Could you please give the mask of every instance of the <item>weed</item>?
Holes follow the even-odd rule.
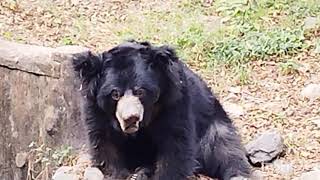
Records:
[[[67,36],[65,38],[64,36],[61,40],[61,44],[68,45],[73,45],[74,43],[73,39],[71,37]]]
[[[249,84],[250,80],[249,73],[250,75],[248,67],[244,65],[241,66],[236,66],[234,70],[234,71],[236,75],[236,82],[240,85],[244,85]]]
[[[47,172],[51,172],[52,167],[57,167],[63,165],[68,165],[73,164],[73,160],[75,157],[72,153],[72,147],[68,146],[61,146],[60,148],[54,149],[53,149],[49,147],[44,144],[39,144],[35,142],[31,142],[29,146],[30,149],[29,154],[28,175],[28,179],[37,179],[41,177],[42,176],[49,176]]]
[[[126,39],[130,38],[148,40],[155,42],[161,42],[170,44],[177,48],[179,55],[193,65],[203,68],[205,67],[210,69],[219,64],[225,64],[235,72],[239,84],[245,84],[249,83],[249,72],[245,64],[250,61],[258,60],[273,61],[278,61],[283,58],[292,56],[300,52],[309,50],[311,45],[306,42],[305,33],[302,22],[306,16],[320,14],[320,5],[314,3],[314,0],[299,1],[287,0],[283,1],[279,0],[268,1],[268,0],[257,1],[231,0],[232,1],[222,0],[214,1],[213,6],[209,7],[203,7],[201,1],[182,0],[170,9],[142,12],[138,19],[136,14],[127,19],[126,25],[117,32],[122,39]],[[209,17],[213,14],[217,14],[223,18],[224,25],[222,29],[217,31],[210,31],[206,22],[202,17]],[[283,74],[290,74],[296,72],[296,67],[293,63],[287,62],[279,65]]]
[[[13,33],[9,31],[5,31],[7,32],[3,32],[3,37],[8,40],[12,39],[13,35]]]
[[[239,64],[248,62],[250,60],[262,59],[266,59],[272,56],[276,55],[278,56],[296,53],[302,49],[305,48],[303,32],[302,30],[273,29],[272,30],[262,31],[250,31],[245,34],[241,36],[230,36],[226,38],[215,43],[214,47],[212,51],[212,60],[216,60],[225,62],[230,63],[234,63]]]
[[[286,75],[293,74],[298,72],[298,69],[300,66],[297,62],[293,61],[285,61],[287,62],[283,62],[279,64],[280,70],[282,74]]]

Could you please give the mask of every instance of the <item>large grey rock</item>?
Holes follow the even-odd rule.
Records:
[[[104,178],[104,176],[102,172],[97,168],[92,167],[88,167],[85,169],[84,176],[84,180],[103,180]]]
[[[320,84],[310,84],[306,86],[301,92],[301,96],[304,97],[305,97],[311,100],[316,100],[314,99],[320,98]]]
[[[247,153],[248,156],[250,160],[253,164],[258,164],[272,161],[275,158],[284,150],[283,138],[282,138],[280,133],[276,130],[269,130],[250,142],[245,146]]]
[[[319,180],[320,178],[320,170],[313,170],[315,171],[306,172],[301,174],[299,177],[293,179],[296,180]]]

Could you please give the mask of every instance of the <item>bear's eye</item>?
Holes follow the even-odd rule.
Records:
[[[144,97],[146,92],[145,89],[141,88],[139,88],[134,91],[134,95],[140,98]]]
[[[121,95],[119,90],[115,89],[111,91],[111,96],[113,100],[118,101],[120,99]]]

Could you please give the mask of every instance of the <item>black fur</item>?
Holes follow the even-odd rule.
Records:
[[[182,62],[181,62],[172,48],[166,46],[156,47],[146,42],[140,43],[132,41],[120,45],[103,53],[100,57],[90,54],[86,56],[77,57],[73,60],[74,68],[82,82],[82,92],[85,99],[85,120],[88,131],[91,153],[96,166],[100,167],[103,172],[112,179],[124,179],[131,175],[138,168],[148,170],[146,174],[153,180],[184,180],[188,176],[198,173],[221,179],[229,179],[236,176],[248,177],[250,173],[249,165],[235,128],[222,107],[205,83]],[[133,135],[126,135],[121,130],[115,116],[116,102],[110,96],[111,91],[116,88],[122,92],[128,89],[134,89],[141,86],[147,90],[147,96],[141,100],[145,110],[143,122],[138,132]]]

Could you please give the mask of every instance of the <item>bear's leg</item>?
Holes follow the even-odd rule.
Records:
[[[211,177],[225,180],[229,180],[235,177],[250,177],[250,167],[246,157],[245,152],[243,148],[239,137],[236,132],[235,128],[228,117],[225,117],[221,119],[215,119],[213,124],[211,124],[207,131],[205,135],[200,142],[201,160],[204,164],[202,165],[206,174]]]
[[[90,136],[91,140],[90,142],[91,144],[90,155],[91,153],[93,166],[98,168],[102,171],[105,176],[105,179],[116,180],[122,180],[127,178],[130,174],[125,165],[125,161],[120,153],[121,152],[115,145],[108,141],[101,139],[103,138]]]
[[[179,132],[179,130],[174,132],[175,134],[170,136],[166,135],[163,135],[163,141],[158,145],[160,146],[157,159],[156,165],[156,169],[152,180],[183,180],[187,179],[187,177],[192,175],[194,171],[195,166],[195,162],[194,147],[192,137],[184,134],[188,132]]]

